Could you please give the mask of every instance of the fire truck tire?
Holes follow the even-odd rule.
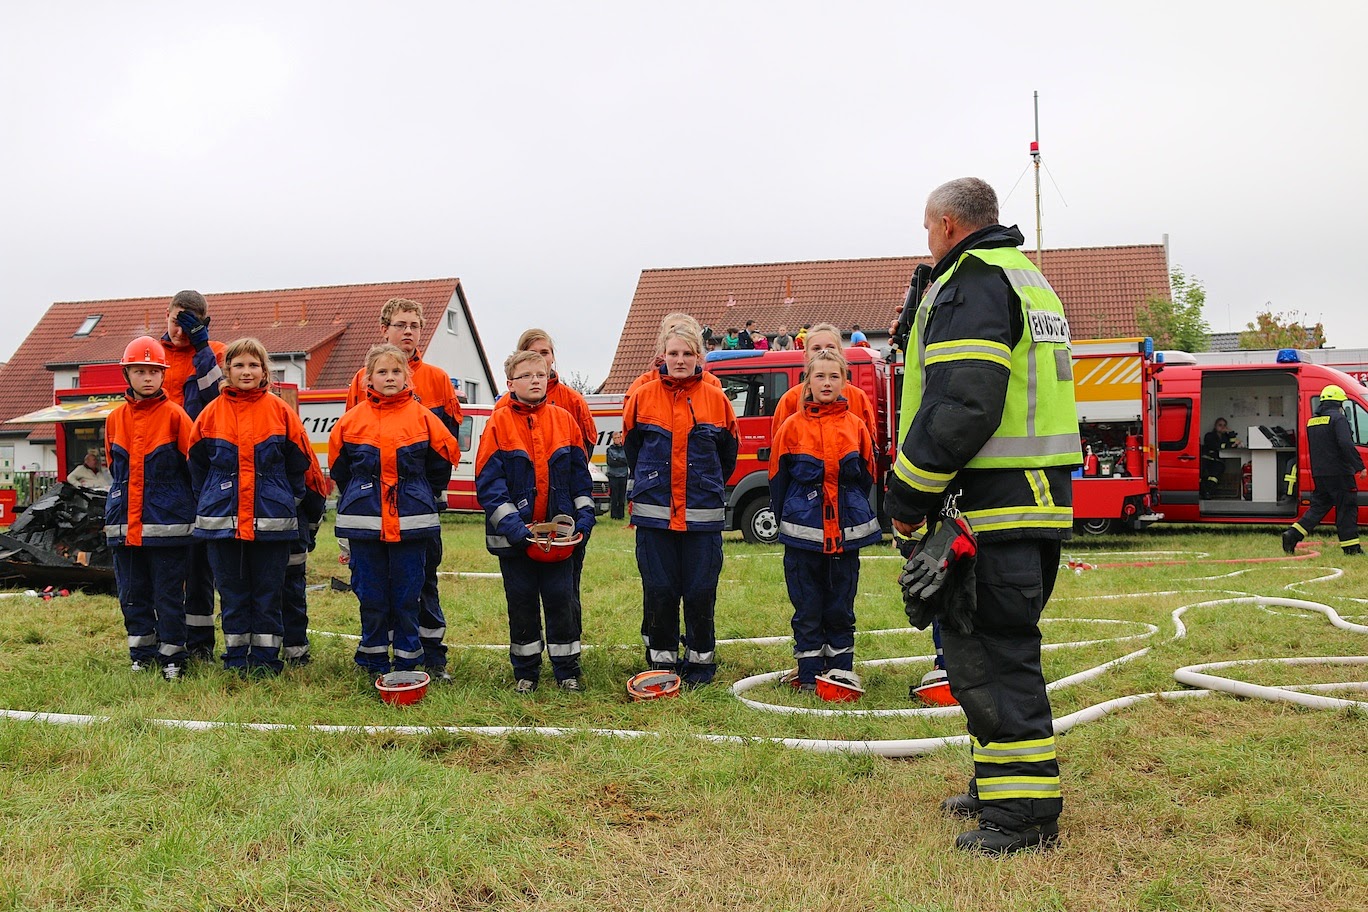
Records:
[[[745,542],[773,545],[778,541],[778,525],[767,496],[759,496],[747,503],[742,512],[740,526]]]
[[[1113,522],[1110,518],[1096,518],[1087,520],[1079,521],[1076,525],[1079,530],[1091,535],[1102,535],[1112,530]]]

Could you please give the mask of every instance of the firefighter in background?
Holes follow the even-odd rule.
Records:
[[[1306,430],[1310,470],[1315,486],[1308,509],[1282,534],[1282,548],[1288,555],[1333,508],[1335,512],[1339,543],[1345,556],[1362,554],[1357,525],[1358,495],[1356,476],[1365,473],[1364,463],[1354,443],[1343,407],[1348,397],[1340,386],[1331,384],[1323,388],[1313,417],[1308,420]]]
[[[177,292],[168,305],[165,334],[162,339],[167,361],[163,388],[171,402],[181,406],[192,421],[218,396],[223,376],[222,372],[224,343],[209,340],[210,315],[205,297],[195,289]],[[192,544],[186,595],[187,648],[190,660],[213,661],[215,642],[214,600],[215,588],[206,542],[197,540]]]
[[[642,385],[624,404],[623,425],[628,461],[633,473],[632,517],[636,527],[636,553],[643,589],[649,667],[677,673],[688,686],[710,683],[716,672],[714,609],[722,561],[721,535],[725,518],[725,483],[735,467],[738,448],[737,423],[730,402],[721,390],[703,381],[703,342],[696,324],[679,324],[665,332],[660,380]],[[685,655],[680,656],[679,614],[683,602]]]
[[[409,383],[413,394],[421,404],[434,414],[451,435],[458,437],[463,415],[449,375],[440,368],[423,360],[419,347],[425,325],[423,305],[418,301],[394,297],[383,306],[380,316],[383,343],[398,347],[408,359]],[[425,538],[424,578],[419,598],[419,633],[424,653],[423,668],[434,681],[451,682],[447,669],[447,651],[444,641],[446,622],[440,600],[437,575],[443,556],[443,539],[439,536]],[[429,482],[438,513],[446,509],[446,491],[450,483],[453,465],[435,460],[429,466]],[[369,392],[367,368],[363,365],[354,376],[349,388],[346,405],[348,411],[365,400]]]
[[[955,536],[944,554],[966,554],[978,547],[976,580],[966,573],[951,578],[955,598],[939,604],[958,606],[960,615],[942,614],[944,650],[951,690],[967,716],[975,775],[968,794],[948,798],[941,809],[956,816],[977,817],[978,827],[957,837],[957,848],[999,855],[1055,843],[1062,800],[1051,712],[1041,666],[1039,618],[1053,589],[1063,541],[1072,535],[1071,468],[1081,463],[1067,324],[1060,301],[1036,266],[1017,249],[1024,239],[1019,229],[1000,226],[996,194],[984,180],[966,177],[940,186],[929,195],[924,220],[930,249],[937,262],[912,324],[904,384],[900,451],[888,482],[887,503],[897,533],[911,537],[926,523],[959,527],[946,507],[951,494],[976,535]]]
[[[1221,456],[1222,450],[1241,447],[1241,442],[1236,433],[1229,430],[1226,418],[1216,418],[1212,430],[1204,435],[1202,447],[1202,477],[1200,491],[1202,499],[1209,499],[1213,497],[1225,472],[1225,461]]]

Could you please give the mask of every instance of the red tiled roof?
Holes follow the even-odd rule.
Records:
[[[719,335],[729,327],[741,328],[748,319],[755,321],[759,330],[773,335],[782,324],[792,332],[805,324],[831,322],[847,331],[858,322],[871,337],[886,336],[888,323],[905,298],[910,277],[916,264],[932,262],[928,256],[642,270],[603,392],[624,393],[630,382],[652,363],[660,320],[669,312],[688,312]],[[1167,255],[1162,244],[1044,250],[1044,272],[1064,304],[1075,339],[1136,335],[1135,310],[1149,294],[1169,295]]]
[[[408,298],[424,304],[426,326],[422,343],[424,348],[441,321],[437,317],[449,304],[465,306],[458,278],[216,294],[205,294],[210,306],[212,338],[225,342],[245,336],[256,336],[271,353],[310,353],[307,375],[310,388],[346,387],[380,332],[378,317],[385,302],[394,297]],[[32,430],[32,439],[52,439],[52,427],[24,428],[2,422],[50,404],[54,385],[50,367],[117,362],[129,340],[145,333],[160,337],[165,331],[165,314],[171,295],[153,297],[53,304],[0,372],[0,433]],[[73,336],[86,319],[95,314],[103,315],[88,337]]]

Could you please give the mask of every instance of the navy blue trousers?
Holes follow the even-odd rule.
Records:
[[[308,551],[302,543],[291,544],[282,594],[283,656],[286,661],[293,664],[305,664],[311,659],[307,633],[308,621],[306,586],[306,567]]]
[[[190,549],[188,545],[157,547],[120,545],[112,548],[118,595],[127,633],[130,659],[147,664],[154,661],[163,665],[184,663],[186,655],[185,592]]]
[[[416,669],[423,663],[424,653],[419,631],[420,599],[424,582],[428,541],[423,539],[390,543],[351,538],[351,585],[359,600],[362,637],[354,658],[356,664],[374,673],[383,674],[391,670],[390,647],[393,646],[393,669],[403,671]]]
[[[818,675],[829,670],[852,670],[856,619],[854,603],[859,579],[859,550],[842,554],[827,554],[786,546],[783,563],[789,596],[794,608],[792,627],[795,642],[794,651],[801,683],[813,683]]]
[[[190,544],[189,567],[186,584],[185,609],[187,630],[186,645],[191,655],[211,660],[215,649],[215,583],[209,556],[209,547],[206,541],[197,541]]]
[[[447,649],[443,641],[445,633],[446,622],[439,598],[437,573],[443,557],[443,542],[440,535],[427,540],[424,579],[420,597],[419,620],[419,635],[422,647],[424,666],[431,669],[444,669],[447,663]]]
[[[647,643],[647,660],[651,667],[677,671],[687,684],[704,684],[712,680],[716,672],[715,639],[715,611],[717,588],[723,560],[720,532],[679,532],[638,526],[636,533],[636,556],[642,581]],[[684,653],[681,659],[679,627],[681,602],[684,616]]]
[[[510,635],[510,660],[515,678],[539,681],[543,650],[542,616],[545,615],[545,651],[549,654],[554,675],[558,681],[580,676],[581,632],[573,598],[574,572],[573,557],[554,563],[536,562],[523,554],[499,557],[507,605]]]
[[[225,648],[224,667],[228,669],[252,669],[277,673],[284,667],[280,657],[283,635],[281,600],[290,546],[288,541],[244,541],[232,539],[208,541],[208,553],[220,599]]]
[[[1334,509],[1336,516],[1337,537],[1342,548],[1348,548],[1359,543],[1357,520],[1357,487],[1353,476],[1348,476],[1347,484],[1339,477],[1316,477],[1316,488],[1310,496],[1308,509],[1296,520],[1293,527],[1299,530],[1303,536],[1308,535]]]

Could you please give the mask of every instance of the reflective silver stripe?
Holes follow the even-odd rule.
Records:
[[[356,652],[363,654],[387,654],[389,649],[388,645],[382,645],[380,646],[358,646]]]
[[[203,530],[212,531],[235,529],[237,525],[237,515],[227,516],[210,516],[200,515],[196,517],[195,528]]]
[[[351,514],[338,514],[335,523],[335,528],[339,530],[375,531],[381,530],[381,518],[377,516],[371,516]]]
[[[496,526],[500,523],[502,519],[508,516],[518,514],[517,508],[512,503],[505,503],[494,510],[489,519],[490,524]]]
[[[187,613],[185,617],[187,626],[202,627],[214,627],[214,618],[212,614],[205,615],[203,614],[191,614]]]
[[[976,455],[975,459],[986,458],[1045,456],[1079,456],[1080,450],[1079,438],[1076,433],[1027,437],[998,437],[990,438]]]
[[[847,540],[859,539],[881,530],[879,522],[876,517],[864,523],[856,526],[843,529],[843,535]]]
[[[431,628],[419,627],[418,631],[420,638],[427,639],[440,639],[444,636],[446,627]]]
[[[1054,758],[1056,754],[1053,739],[1048,739],[1043,743],[1010,748],[996,748],[975,744],[972,753],[975,758],[1001,758],[1049,756],[1041,759]]]
[[[256,529],[259,531],[273,532],[278,531],[297,531],[299,527],[297,517],[292,516],[285,518],[264,518],[258,517],[256,520]]]
[[[1004,345],[996,345],[985,342],[972,342],[966,341],[958,344],[944,343],[936,345],[933,352],[929,345],[926,361],[927,366],[931,366],[943,360],[962,360],[968,358],[991,361],[1006,366],[1010,366],[1010,350]]]
[[[574,498],[574,506],[578,509],[592,509],[595,505],[592,497],[584,496]]]
[[[1039,795],[1043,797],[1058,797],[1060,793],[1060,782],[1056,779],[1052,780],[1048,779],[1043,781],[1035,782],[976,780],[976,785],[980,798],[987,800],[993,795],[999,793],[1030,793]]]
[[[437,513],[425,513],[399,517],[399,529],[404,530],[412,530],[439,526],[440,522]]]
[[[250,634],[224,634],[225,647],[241,647],[250,646],[252,638]]]
[[[287,561],[287,565],[292,567],[305,565],[307,561],[307,552],[293,552],[292,550]]]
[[[105,525],[104,532],[107,538],[127,537],[127,525]]]
[[[686,651],[685,658],[688,663],[703,665],[715,664],[715,652],[713,651],[702,653],[690,649]]]
[[[800,651],[796,650],[795,649],[794,654],[795,659],[814,658],[818,658],[822,656],[824,650],[820,649]]]
[[[1072,509],[1068,507],[1041,507],[1033,509],[1027,508],[998,510],[964,511],[963,516],[969,520],[974,530],[979,532],[1014,526],[1054,527],[1072,525]]]
[[[825,643],[822,649],[822,654],[827,657],[832,657],[845,654],[854,654],[854,647],[835,648]]]
[[[1029,287],[1040,288],[1054,291],[1042,273],[1033,269],[1007,268],[1000,267],[1013,288]]]
[[[175,656],[186,652],[185,646],[179,644],[163,643],[159,643],[158,648],[159,654],[168,657]]]
[[[300,658],[309,655],[310,649],[308,643],[301,646],[286,646],[283,650],[283,655],[287,658]]]
[[[633,502],[633,515],[640,518],[660,519],[669,520],[671,515],[671,508],[667,506],[662,506]]]
[[[789,537],[812,542],[822,542],[824,537],[821,530],[787,521],[780,521],[780,533]]]
[[[396,648],[394,651],[395,658],[412,659],[417,659],[422,658],[423,652],[421,649],[412,651],[408,650],[403,650]]]
[[[510,645],[510,654],[518,656],[531,656],[540,655],[543,650],[543,643],[539,640],[530,643]]]
[[[685,519],[687,523],[722,522],[725,518],[725,508],[711,508],[707,509],[699,508],[686,508],[685,513]]]
[[[567,644],[549,643],[547,647],[548,654],[552,657],[562,657],[578,655],[581,653],[581,644],[578,640]]]
[[[678,663],[678,651],[649,649],[649,661],[654,664],[664,664],[673,665]]]
[[[209,389],[218,384],[223,378],[221,369],[216,363],[213,368],[202,377],[197,379],[197,387],[202,391]]]
[[[155,633],[154,634],[138,636],[128,636],[128,647],[153,646],[158,645],[158,639]]]
[[[509,540],[505,536],[499,535],[486,535],[486,547],[489,549],[507,549],[511,547]]]
[[[144,524],[142,530],[144,537],[182,537],[191,535],[193,526],[189,523],[182,523],[178,524]]]
[[[261,647],[272,648],[270,647],[279,648],[282,644],[283,638],[279,635],[251,634],[251,645]]]

